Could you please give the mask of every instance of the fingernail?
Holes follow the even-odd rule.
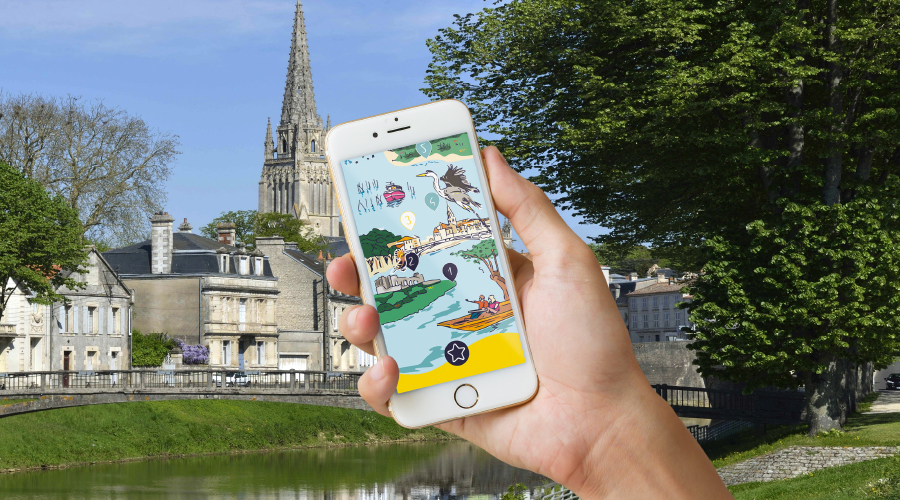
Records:
[[[359,307],[353,307],[348,311],[347,316],[347,326],[351,329],[356,329],[356,319],[359,311]]]
[[[370,370],[370,376],[371,380],[377,382],[384,378],[384,371],[383,362],[379,360]]]

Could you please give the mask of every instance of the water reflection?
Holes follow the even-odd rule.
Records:
[[[545,484],[547,480],[538,475],[508,466],[467,442],[454,441],[442,443],[424,443],[291,451],[191,458],[89,466],[61,470],[21,473],[0,476],[0,498],[12,500],[77,500],[158,499],[261,500],[302,499],[319,500],[392,499],[415,500],[465,498],[484,495],[493,496],[512,484],[524,483],[530,486]]]

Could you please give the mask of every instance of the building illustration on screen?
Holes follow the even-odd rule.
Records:
[[[389,354],[395,358],[400,367],[399,393],[524,363],[524,356],[516,328],[505,278],[501,273],[497,257],[500,248],[494,238],[473,156],[473,149],[468,134],[464,133],[344,161],[341,165],[346,179],[366,266],[375,294],[375,301]]]

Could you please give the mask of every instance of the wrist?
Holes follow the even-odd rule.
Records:
[[[667,403],[659,397],[642,376],[640,382],[630,389],[631,395],[617,408],[619,416],[605,429],[598,429],[598,435],[582,464],[583,480],[580,485],[573,483],[573,490],[581,499],[625,498],[732,498],[705,453]]]

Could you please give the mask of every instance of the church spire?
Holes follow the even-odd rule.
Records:
[[[301,0],[297,0],[293,32],[280,125],[282,128],[291,124],[302,126],[306,125],[319,126],[320,120],[316,110],[306,33]]]
[[[274,159],[273,144],[273,138],[271,126],[271,120],[269,117],[267,120],[267,129],[265,141],[265,159],[269,160]]]

